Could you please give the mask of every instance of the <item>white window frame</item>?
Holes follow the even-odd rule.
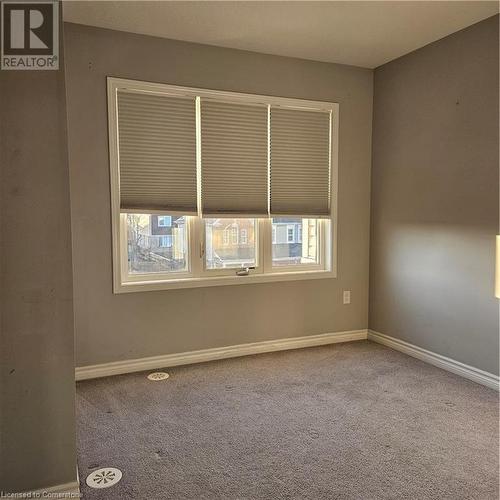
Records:
[[[111,186],[111,212],[113,255],[113,293],[122,293],[142,291],[229,285],[237,285],[249,283],[337,278],[337,212],[339,104],[320,101],[315,101],[183,87],[164,84],[144,82],[108,77],[107,82],[110,170]],[[257,251],[257,265],[255,270],[251,270],[247,276],[238,276],[235,269],[223,270],[206,270],[204,250],[205,246],[205,224],[200,216],[186,216],[186,234],[188,250],[186,270],[164,273],[128,274],[128,257],[126,213],[120,212],[118,134],[117,125],[117,89],[138,92],[197,97],[197,102],[204,97],[231,99],[237,102],[264,103],[268,105],[300,109],[315,109],[331,112],[330,149],[330,176],[331,210],[330,217],[319,220],[318,228],[320,245],[318,265],[309,264],[279,267],[272,267],[272,227],[271,218],[257,219],[256,231]],[[141,211],[161,215],[185,215],[178,213],[166,213],[158,211]]]

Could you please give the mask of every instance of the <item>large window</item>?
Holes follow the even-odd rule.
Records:
[[[155,289],[335,277],[335,226],[338,105],[320,102],[190,89],[110,78],[108,83],[114,262],[114,287],[116,292]]]

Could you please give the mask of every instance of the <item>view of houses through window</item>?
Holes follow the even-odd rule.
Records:
[[[187,241],[186,220],[185,216],[163,216],[143,214],[127,214],[128,269],[130,274],[157,273],[187,271]]]
[[[186,272],[189,267],[188,251],[187,218],[183,216],[174,216],[139,214],[127,214],[128,272],[132,274]],[[234,269],[257,266],[258,244],[257,234],[258,220],[249,218],[232,219],[228,218],[204,218],[205,230],[205,266],[206,270],[225,269]],[[273,218],[272,223],[272,267],[280,267],[319,264],[319,247],[318,220],[298,218]]]
[[[319,263],[318,239],[318,223],[317,219],[288,218],[274,218],[272,221],[272,262],[273,266],[283,266],[313,264]]]

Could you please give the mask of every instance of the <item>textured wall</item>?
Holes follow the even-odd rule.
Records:
[[[73,320],[69,180],[67,149],[64,70],[54,71],[0,71],[0,304],[1,310],[0,335],[0,491],[21,491],[76,481],[75,423],[74,418],[74,327]]]
[[[257,341],[363,328],[368,324],[369,192],[370,186],[372,99],[372,71],[363,69],[206,46],[71,24],[66,24],[68,114],[72,217],[77,366]],[[133,293],[112,295],[112,278],[109,173],[106,102],[106,76],[111,76],[216,89],[340,102],[340,114],[338,279],[332,279]],[[342,306],[342,289],[352,289],[352,305]]]
[[[370,282],[370,328],[493,373],[498,373],[498,346],[499,326],[498,303],[493,294],[495,235],[498,231],[499,192],[498,67],[498,16],[495,16],[378,68],[375,72],[374,99]]]

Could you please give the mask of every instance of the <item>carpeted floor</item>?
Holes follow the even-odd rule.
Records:
[[[395,351],[367,341],[253,356],[169,369],[170,379],[162,382],[147,381],[146,372],[81,382],[77,385],[78,449],[81,490],[86,500],[235,499],[413,499],[464,499],[497,500],[499,496],[498,455],[498,393]],[[101,490],[88,489],[84,479],[92,471],[105,465],[122,469],[123,479],[116,486]]]

